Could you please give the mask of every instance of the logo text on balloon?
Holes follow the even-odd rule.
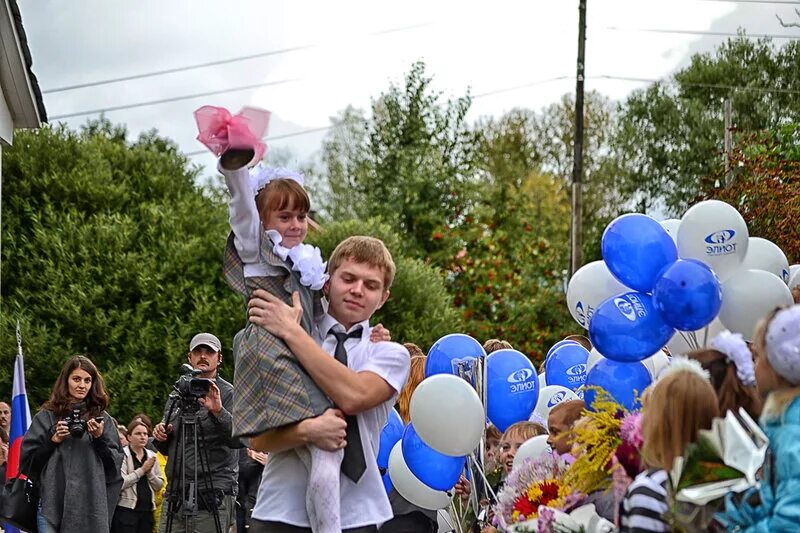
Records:
[[[733,242],[730,242],[734,237],[736,233],[733,229],[725,229],[707,235],[704,240],[709,245],[705,247],[707,256],[715,256],[728,255],[736,252],[737,243]]]

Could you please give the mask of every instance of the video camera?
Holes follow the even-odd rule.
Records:
[[[195,377],[203,371],[194,368],[188,364],[184,364],[180,367],[183,373],[174,384],[174,389],[183,400],[196,400],[207,395],[209,391],[212,380],[207,378],[201,378]]]

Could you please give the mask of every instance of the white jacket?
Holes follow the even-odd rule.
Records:
[[[125,456],[121,466],[121,471],[123,479],[122,491],[120,495],[119,506],[131,509],[135,508],[137,500],[137,483],[144,474],[141,468],[134,468],[133,458],[131,454],[130,447],[126,446],[124,449]],[[157,459],[152,468],[147,474],[148,482],[152,491],[153,508],[155,509],[155,493],[159,491],[164,485],[164,477]],[[156,454],[150,450],[145,449],[146,458],[155,457]]]

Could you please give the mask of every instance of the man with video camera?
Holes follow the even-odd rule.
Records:
[[[165,408],[164,420],[155,426],[153,431],[155,447],[168,457],[166,468],[168,486],[160,519],[159,533],[210,532],[226,533],[235,520],[235,503],[238,474],[238,449],[242,446],[239,440],[232,438],[232,419],[230,410],[233,394],[232,385],[218,376],[218,368],[222,361],[221,344],[215,334],[199,333],[192,338],[187,358],[191,368],[187,374],[179,378]],[[184,512],[192,507],[195,493],[197,510],[193,516]]]

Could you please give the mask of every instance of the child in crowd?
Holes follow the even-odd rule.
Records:
[[[717,399],[713,388],[708,381],[708,376],[695,361],[674,364],[662,373],[659,379],[643,398],[642,421],[643,440],[642,457],[649,468],[637,476],[629,486],[620,510],[620,532],[660,532],[671,530],[664,513],[668,510],[666,483],[675,458],[684,455],[687,446],[696,440],[700,429],[710,429],[714,417],[719,416]]]
[[[489,425],[486,430],[485,439],[484,462],[485,471],[488,473],[495,470],[498,465],[499,455],[499,444],[502,436],[498,429],[493,425]]]
[[[570,400],[555,405],[548,414],[548,429],[549,431],[548,442],[553,451],[560,455],[565,455],[570,453],[574,438],[572,433],[572,429],[575,424],[581,417],[586,407],[584,400]]]
[[[483,347],[487,355],[495,351],[502,349],[513,349],[513,347],[508,341],[496,339],[490,339],[484,342]]]
[[[724,331],[711,340],[711,348],[692,351],[686,356],[699,362],[704,369],[709,372],[712,385],[717,394],[721,416],[730,410],[737,414],[740,407],[744,409],[752,419],[757,420],[761,414],[762,404],[757,391],[752,353],[741,335]]]
[[[770,449],[765,462],[760,487],[739,495],[730,493],[726,499],[726,509],[723,520],[729,530],[746,531],[796,531],[800,522],[800,304],[772,312],[757,328],[753,342],[753,350],[756,356],[755,373],[759,392],[766,397],[761,419],[761,423],[768,438]]]
[[[499,444],[499,460],[504,469],[504,478],[508,476],[512,469],[515,456],[521,445],[531,438],[542,435],[548,435],[547,429],[535,422],[522,421],[509,426],[503,434]]]
[[[293,292],[299,293],[303,313],[299,321],[311,336],[324,337],[328,332],[316,332],[316,319],[322,316],[322,290],[328,278],[319,248],[304,244],[309,225],[310,198],[303,187],[304,175],[286,169],[258,167],[252,175],[247,167],[260,159],[266,149],[260,138],[266,129],[270,113],[249,107],[233,118],[225,109],[205,105],[194,113],[200,132],[197,138],[219,157],[219,170],[224,176],[230,195],[228,206],[231,231],[226,247],[223,267],[226,280],[232,289],[248,299],[255,289],[264,289],[291,305]],[[309,376],[283,342],[264,329],[248,321],[244,329],[234,339],[235,372],[234,377],[233,436],[238,437],[253,437],[273,429],[321,415],[333,405]],[[326,533],[340,531],[339,476],[343,449],[332,453],[311,445],[295,449],[309,470],[306,505],[313,531]]]
[[[425,378],[424,372],[426,360],[426,356],[420,347],[412,343],[405,343],[404,346],[408,350],[411,357],[410,362],[410,369],[409,376],[405,385],[399,394],[395,407],[399,414],[404,424],[410,423],[410,406],[411,398],[416,388]]]

